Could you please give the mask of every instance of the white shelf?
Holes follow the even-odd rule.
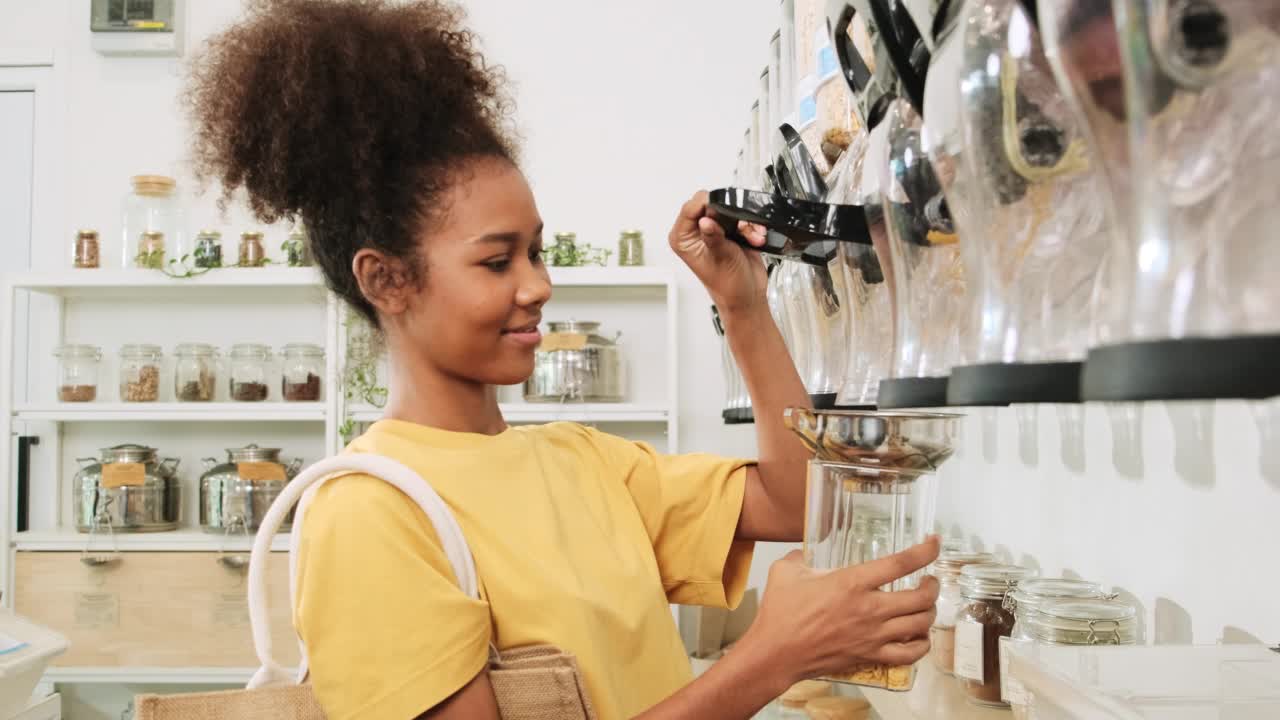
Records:
[[[111,668],[103,667],[51,667],[45,672],[44,681],[56,683],[115,684],[138,684],[245,685],[257,670],[253,668],[217,667],[168,668],[126,667]]]
[[[15,407],[14,415],[18,420],[64,422],[171,422],[175,421],[202,422],[236,421],[241,422],[323,422],[325,418],[325,404],[321,402],[261,402],[255,403],[233,402],[206,403],[176,402],[130,403],[90,402],[77,403],[22,404]]]
[[[549,268],[552,285],[556,287],[655,287],[666,286],[674,281],[674,276],[670,269],[662,267],[555,267]]]
[[[943,675],[934,669],[930,660],[924,659],[918,665],[917,677],[912,690],[904,692],[862,688],[863,693],[883,720],[1009,720],[1011,714],[1007,708],[996,708],[971,704],[955,678]]]
[[[624,403],[576,403],[554,404],[505,403],[500,406],[505,419],[511,423],[543,423],[561,421],[588,423],[667,423],[670,409],[665,405]],[[382,418],[382,411],[368,406],[351,409],[351,417],[358,422],[373,422]]]
[[[213,270],[205,274],[189,278],[172,278],[157,270],[123,269],[87,269],[13,274],[8,277],[15,288],[66,296],[92,295],[98,292],[116,290],[143,292],[157,290],[276,288],[323,289],[323,281],[316,268],[262,267],[258,268],[227,268]]]
[[[234,553],[248,553],[253,539],[242,535],[226,538],[219,534],[207,533],[197,529],[185,529],[169,532],[145,533],[118,533],[114,536],[116,548],[122,552],[217,552],[221,550]],[[18,551],[76,552],[84,550],[89,537],[86,533],[78,532],[73,528],[51,531],[31,531],[15,533],[13,543]],[[92,552],[98,554],[109,552],[112,546],[111,539],[103,534],[94,534]],[[288,551],[289,534],[280,532],[272,541],[272,551]]]

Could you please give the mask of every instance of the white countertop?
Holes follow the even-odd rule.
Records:
[[[1010,720],[1012,713],[1006,708],[994,708],[971,703],[954,678],[939,673],[927,659],[919,664],[915,683],[911,691],[895,692],[873,689],[863,689],[863,693],[883,720]]]

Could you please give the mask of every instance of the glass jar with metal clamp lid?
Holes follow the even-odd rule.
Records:
[[[1009,660],[1014,645],[1023,645],[1036,641],[1030,630],[1028,620],[1043,605],[1060,600],[1081,600],[1106,599],[1110,597],[1101,585],[1083,580],[1060,578],[1032,578],[1022,582],[1004,598],[1004,608],[1014,613],[1015,622],[1009,637],[999,639],[999,658],[1002,680],[1001,699],[1015,708],[1025,705],[1025,692],[1021,684],[1008,673]]]
[[[959,583],[961,570],[967,565],[995,563],[996,558],[987,552],[944,551],[930,569],[930,573],[939,581],[939,595],[936,605],[936,616],[930,631],[930,657],[936,669],[947,675],[954,674],[955,626],[957,616],[964,602]]]
[[[1006,705],[1001,698],[1001,669],[999,659],[999,640],[1011,634],[1015,619],[1012,611],[1005,606],[1005,598],[1021,581],[1034,577],[1035,571],[1018,566],[998,564],[975,564],[962,568],[959,582],[964,603],[957,616],[956,625],[954,667],[956,676],[969,699],[976,704],[999,706]]]

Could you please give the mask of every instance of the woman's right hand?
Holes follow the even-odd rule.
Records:
[[[909,665],[921,659],[929,650],[928,633],[934,619],[939,588],[936,579],[927,575],[916,589],[886,593],[879,588],[929,565],[938,557],[940,544],[936,535],[920,545],[868,563],[832,571],[813,570],[804,565],[801,552],[795,550],[772,566],[759,613],[744,642],[760,643],[758,648],[777,660],[775,667],[789,674],[787,684],[829,674],[846,673],[859,664]]]

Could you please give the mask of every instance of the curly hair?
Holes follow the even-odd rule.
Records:
[[[462,27],[463,10],[444,1],[389,2],[377,0],[253,0],[244,19],[214,37],[194,63],[185,99],[194,124],[193,162],[200,182],[220,181],[222,208],[243,187],[254,215],[263,222],[301,218],[306,225],[311,249],[331,289],[377,325],[376,310],[360,292],[351,261],[360,248],[373,248],[403,260],[410,279],[418,283],[424,264],[418,253],[417,231],[446,211],[440,198],[465,162],[483,157],[517,162],[507,125],[510,109],[501,68],[487,65],[477,50],[476,36]]]

